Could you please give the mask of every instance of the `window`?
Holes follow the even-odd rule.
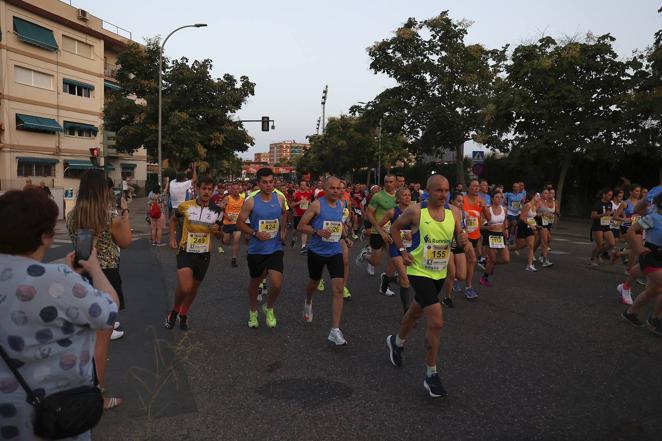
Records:
[[[19,160],[18,165],[17,176],[22,177],[50,177],[55,176],[55,167],[53,163],[45,163],[26,161]]]
[[[80,179],[85,172],[87,170],[78,169],[66,168],[64,172],[64,178],[79,179]]]
[[[63,50],[83,57],[91,59],[92,57],[92,45],[83,42],[63,35],[62,40]]]
[[[133,178],[134,176],[134,172],[136,165],[134,164],[121,164],[121,175],[122,179],[127,178]]]
[[[91,138],[95,137],[95,133],[90,129],[82,129],[69,128],[65,129],[65,134],[69,136],[74,136]]]
[[[63,92],[80,97],[91,98],[92,94],[91,93],[92,89],[84,85],[79,84],[75,84],[69,83],[65,81],[63,85]]]
[[[30,86],[51,90],[53,89],[53,77],[54,76],[19,66],[15,66],[15,79],[17,83],[24,84]]]

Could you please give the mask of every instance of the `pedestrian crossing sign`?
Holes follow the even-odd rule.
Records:
[[[484,162],[485,156],[485,152],[483,151],[472,151],[472,162],[476,163],[480,163]]]

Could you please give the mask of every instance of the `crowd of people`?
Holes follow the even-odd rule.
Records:
[[[418,183],[406,184],[404,176],[385,175],[382,187],[350,183],[330,175],[311,183],[303,179],[296,185],[277,181],[270,168],[259,169],[256,182],[217,182],[192,170],[180,173],[164,192],[155,187],[148,196],[147,219],[151,226],[151,245],[163,247],[166,227],[170,247],[176,250],[177,283],[172,307],[163,324],[168,329],[190,330],[189,315],[198,291],[205,278],[212,253],[231,249],[231,268],[240,266],[239,252],[244,242],[249,273],[247,326],[258,329],[261,315],[268,329],[277,327],[276,307],[283,283],[284,248],[297,246],[307,260],[308,280],[303,288],[302,320],[312,323],[315,292],[325,290],[323,275],[325,267],[331,281],[332,311],[328,340],[339,347],[348,344],[341,330],[343,306],[353,297],[348,288],[351,247],[365,241],[354,262],[370,276],[387,261],[375,288],[384,296],[394,296],[397,284],[403,312],[398,331],[386,337],[387,354],[394,367],[402,366],[405,341],[418,320],[425,316],[426,370],[423,386],[432,398],[447,395],[436,370],[443,308],[454,308],[453,295],[462,294],[469,302],[480,296],[473,285],[474,273],[480,268],[479,285],[488,290],[496,280],[496,267],[511,263],[512,254],[526,253],[526,272],[554,266],[550,256],[553,228],[561,213],[551,185],[539,191],[527,190],[522,182],[513,183],[511,192],[482,180],[472,180],[465,190],[460,184],[451,192],[450,182],[442,175],[431,175],[423,187]],[[24,399],[28,389],[40,397],[94,383],[103,391],[109,342],[119,325],[118,314],[125,306],[120,273],[120,249],[128,247],[132,239],[129,208],[123,194],[115,195],[112,181],[100,170],[88,170],[82,177],[75,205],[65,224],[75,248],[83,230],[94,236],[94,249],[84,260],[68,253],[65,264],[41,263],[53,240],[58,208],[43,190],[32,187],[0,195],[0,310],[1,388],[9,402],[2,405],[3,429],[13,436],[32,429],[34,407]],[[595,245],[589,261],[591,266],[622,261],[627,279],[617,287],[620,301],[628,307],[621,316],[629,323],[662,334],[662,169],[658,186],[647,192],[637,184],[602,190],[591,212],[591,235]],[[121,398],[103,396],[104,410],[120,405]],[[654,302],[653,312],[645,322],[638,317],[645,305]],[[646,285],[644,291],[633,299],[632,288],[638,281]]]

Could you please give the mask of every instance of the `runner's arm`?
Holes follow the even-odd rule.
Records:
[[[319,200],[315,200],[317,201],[312,202],[301,218],[297,227],[297,231],[309,235],[314,235],[314,228],[310,224],[310,223],[314,217],[319,215],[320,211],[320,205]]]
[[[640,254],[647,251],[647,248],[644,247],[641,238],[639,234],[643,231],[643,227],[636,221],[627,231],[626,236],[626,240],[629,246],[635,254]]]
[[[249,198],[244,201],[241,210],[238,216],[236,225],[239,230],[246,234],[250,235],[254,232],[250,225],[245,222],[251,214],[254,204],[253,198]]]
[[[452,205],[451,204],[450,208],[453,214],[455,225],[453,236],[454,236],[457,244],[461,247],[465,247],[468,242],[468,237],[466,232],[462,228],[461,219],[462,221],[462,214],[459,208]],[[473,250],[473,246],[469,248]]]
[[[401,234],[401,230],[406,226],[410,224],[418,225],[420,218],[420,204],[412,204],[391,224],[391,234],[393,242],[397,249],[403,248],[403,244]]]
[[[289,205],[288,205],[285,197],[281,195],[278,195],[278,198],[281,205],[282,210],[281,214],[280,229],[281,240],[284,241],[287,234],[288,219],[288,215]]]

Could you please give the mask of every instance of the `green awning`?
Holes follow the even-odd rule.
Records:
[[[18,38],[22,41],[29,44],[54,52],[59,49],[52,30],[43,27],[17,17],[13,17],[14,30]]]
[[[104,81],[104,88],[107,88],[117,92],[122,90],[120,86],[114,83],[108,81]]]
[[[88,88],[88,89],[93,90],[95,89],[95,86],[91,84],[82,82],[75,80],[64,78],[62,83],[66,84]]]
[[[65,131],[69,129],[82,130],[90,130],[95,136],[98,132],[98,128],[93,125],[87,124],[68,121],[64,121],[63,125]]]
[[[59,160],[54,158],[34,157],[17,157],[18,162],[40,163],[38,164],[55,164],[59,162]]]
[[[62,131],[62,128],[57,121],[53,119],[21,114],[16,114],[17,129],[53,133]]]
[[[122,168],[132,168],[130,169],[136,168],[137,164],[129,163],[122,163],[120,164]]]
[[[71,170],[87,170],[91,169],[96,168],[92,162],[88,160],[70,159],[64,159],[65,167]]]

